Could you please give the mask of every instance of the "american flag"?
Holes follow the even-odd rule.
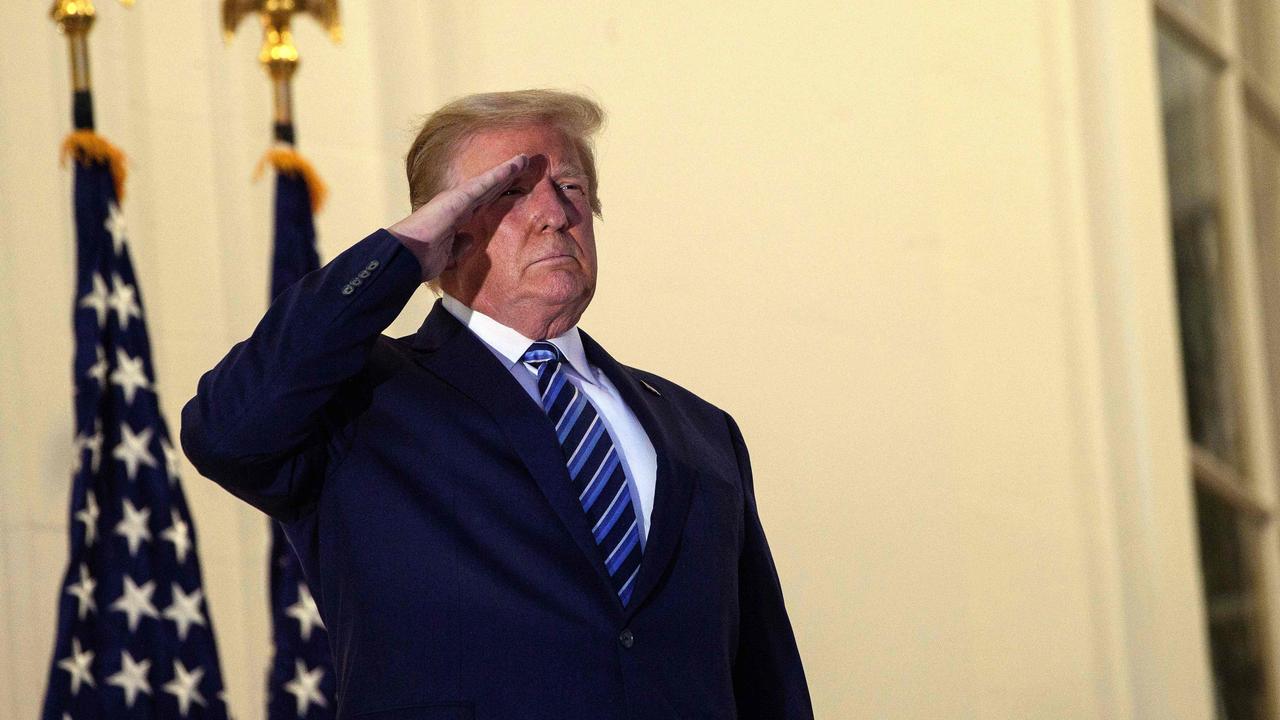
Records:
[[[58,599],[58,628],[42,715],[45,720],[88,720],[98,718],[228,718],[222,676],[202,582],[193,523],[179,480],[179,456],[160,412],[141,297],[127,247],[125,226],[110,165],[100,152],[109,145],[85,129],[68,139],[75,158],[74,199],[78,249],[78,274],[73,311],[74,335],[75,434],[70,511],[70,558]]]
[[[268,720],[325,720],[333,718],[336,710],[335,681],[327,634],[297,558],[277,522],[271,520],[272,538],[270,577],[274,651],[267,692]],[[272,299],[319,265],[315,243],[316,235],[313,222],[313,208],[318,205],[320,188],[311,167],[293,150],[281,148],[268,153],[267,160],[277,168],[276,181],[271,293]],[[276,128],[286,142],[292,142],[292,127]],[[307,178],[316,186],[315,202]]]

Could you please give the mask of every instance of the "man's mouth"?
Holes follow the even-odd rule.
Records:
[[[573,261],[575,260],[574,256],[565,254],[558,254],[545,257],[535,261],[531,264],[536,264],[555,261]]]

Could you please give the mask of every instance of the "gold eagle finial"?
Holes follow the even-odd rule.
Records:
[[[290,27],[293,16],[301,14],[310,15],[327,31],[334,42],[340,42],[342,35],[337,0],[223,0],[222,17],[224,39],[229,43],[242,19],[255,12],[260,18],[264,34],[264,43],[258,58],[273,80],[275,118],[277,125],[290,125],[292,121],[290,81],[299,64],[299,53],[293,41]]]
[[[340,42],[342,32],[340,22],[337,0],[224,0],[222,9],[224,38],[228,41],[232,38],[237,27],[244,17],[252,13],[259,14],[265,30],[273,29],[280,31],[288,29],[293,15],[300,14],[309,14],[327,31],[334,42]]]

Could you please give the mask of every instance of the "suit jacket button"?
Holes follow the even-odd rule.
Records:
[[[631,648],[634,644],[634,635],[630,629],[623,629],[619,636],[619,641],[624,648]]]

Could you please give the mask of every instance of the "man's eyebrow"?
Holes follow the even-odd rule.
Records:
[[[582,168],[575,164],[562,164],[551,174],[556,177],[562,177],[569,176],[586,178],[587,174]]]

